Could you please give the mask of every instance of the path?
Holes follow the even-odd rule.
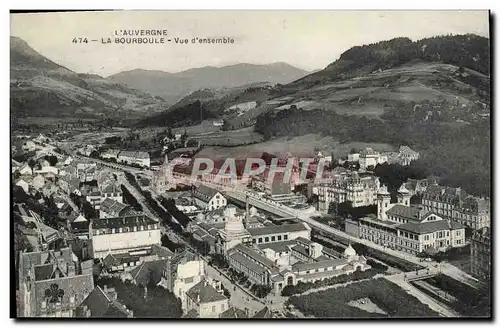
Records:
[[[449,317],[460,317],[459,313],[453,310],[446,305],[433,299],[433,298],[429,296],[415,287],[405,280],[403,275],[397,274],[399,275],[386,276],[385,279],[397,284],[402,288],[409,294],[415,296],[420,302],[429,306],[433,310],[438,313],[442,316]]]

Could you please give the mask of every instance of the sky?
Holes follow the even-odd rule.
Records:
[[[109,12],[42,13],[38,14],[11,14],[11,36],[18,36],[27,42],[34,49],[51,60],[76,72],[107,76],[123,71],[135,69],[159,70],[173,73],[196,67],[233,65],[238,63],[267,64],[275,62],[285,62],[302,69],[310,70],[321,69],[337,59],[345,51],[354,46],[372,43],[397,37],[408,37],[413,40],[439,35],[472,33],[489,38],[489,15],[487,11],[117,11]],[[171,42],[164,44],[102,44],[101,39],[114,38],[115,30],[166,29]],[[228,37],[234,39],[234,44],[174,44],[175,37],[186,38]],[[95,39],[99,42],[71,43],[75,37]]]

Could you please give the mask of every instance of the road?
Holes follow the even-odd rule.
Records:
[[[248,315],[249,317],[253,316],[256,312],[260,311],[265,305],[260,301],[259,301],[245,291],[240,287],[234,284],[228,279],[214,268],[207,264],[207,268],[206,272],[208,276],[212,277],[214,279],[221,281],[224,286],[231,293],[230,302],[231,306],[236,307],[244,311],[248,311]]]
[[[420,302],[429,306],[433,310],[443,316],[448,317],[460,317],[460,314],[455,311],[444,304],[434,299],[428,295],[418,289],[411,284],[406,280],[402,274],[396,274],[398,275],[385,276],[384,278],[398,285],[402,288],[408,293],[416,297]]]

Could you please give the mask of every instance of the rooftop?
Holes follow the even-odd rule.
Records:
[[[204,303],[208,303],[220,301],[227,299],[225,296],[220,293],[211,285],[204,279],[195,285],[187,291],[186,295],[190,298],[195,302],[199,304]]]
[[[343,259],[331,259],[331,260],[309,263],[305,263],[299,262],[293,265],[292,268],[294,272],[300,271],[313,270],[323,268],[334,267],[347,264],[347,260]]]
[[[144,226],[155,224],[158,223],[151,218],[145,215],[141,214],[142,215],[136,215],[119,217],[98,219],[92,220],[92,229],[105,229],[125,227]]]
[[[418,234],[423,234],[430,233],[438,231],[447,230],[451,230],[462,229],[465,227],[460,224],[453,221],[443,220],[439,220],[437,221],[433,221],[421,223],[407,223],[399,225],[398,229]]]
[[[253,236],[258,236],[275,234],[301,231],[308,230],[305,225],[304,223],[297,223],[295,224],[272,225],[271,225],[264,227],[247,229],[249,233]]]

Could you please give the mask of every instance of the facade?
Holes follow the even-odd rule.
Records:
[[[391,248],[405,251],[414,254],[422,252],[431,248],[437,250],[444,250],[455,247],[461,247],[465,245],[465,230],[463,226],[453,221],[448,220],[431,211],[426,210],[421,207],[410,206],[410,192],[402,185],[398,192],[398,203],[390,203],[390,195],[385,186],[380,189],[378,194],[377,209],[377,217],[367,217],[359,219],[359,233],[360,237]]]
[[[146,152],[124,151],[122,151],[118,154],[117,161],[120,163],[132,164],[136,164],[142,167],[150,167],[150,157],[148,153]]]
[[[19,260],[19,312],[21,317],[74,317],[77,306],[91,293],[94,288],[93,274],[81,274],[77,260],[70,248],[64,248],[59,250],[53,250],[38,252],[20,253]]]
[[[440,186],[435,184],[427,187],[426,191],[422,195],[422,204],[425,209],[433,212],[475,230],[490,226],[490,204],[489,199],[481,198],[468,195],[465,191],[460,188],[455,188]]]
[[[489,280],[491,275],[491,231],[489,227],[484,227],[474,232],[471,241],[471,271],[473,275],[480,279]]]
[[[110,183],[101,188],[101,201],[102,201],[107,198],[114,200],[118,202],[123,203],[123,194],[121,189],[120,186],[113,183]]]
[[[218,191],[214,189],[201,185],[193,191],[193,197],[196,205],[200,208],[205,210],[212,211],[227,205],[227,201],[225,197]]]
[[[213,281],[206,279],[204,279],[188,290],[186,294],[187,313],[196,313],[198,318],[218,318],[224,312],[229,309],[229,300],[224,295],[219,282],[218,284]]]
[[[418,180],[409,178],[405,184],[405,189],[406,187],[409,191],[411,196],[417,195],[421,195],[426,191],[428,186],[431,185],[437,184],[439,178],[435,177],[427,177],[429,178]]]
[[[159,223],[145,215],[134,215],[129,216],[91,220],[89,228],[89,237],[92,242],[92,254],[94,258],[105,258],[109,253],[114,254],[150,248],[152,246],[161,244],[161,236]]]
[[[379,152],[375,151],[371,148],[367,148],[365,149],[360,151],[359,154],[359,161],[360,169],[362,170],[366,170],[371,167],[374,168],[377,164],[381,164],[387,162],[387,156],[385,155],[380,154]]]
[[[317,187],[319,207],[320,212],[327,213],[331,203],[351,202],[353,207],[367,206],[376,204],[377,198],[377,191],[380,187],[380,183],[378,177],[371,175],[360,175],[356,172],[351,172],[348,174],[343,174],[332,177],[332,182],[327,184],[321,185]]]
[[[391,164],[394,163],[406,166],[410,165],[411,162],[416,160],[419,159],[420,155],[419,153],[411,149],[410,147],[406,146],[400,146],[399,151],[399,152],[395,154],[395,156],[389,158],[389,161]]]

